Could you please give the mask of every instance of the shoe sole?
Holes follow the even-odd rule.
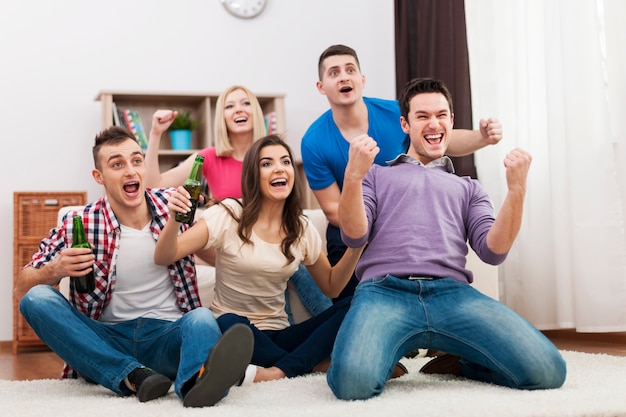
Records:
[[[153,400],[167,394],[172,384],[171,380],[163,375],[159,374],[155,374],[150,376],[142,383],[140,388],[136,395],[140,402],[144,402]]]
[[[244,374],[246,368],[252,358],[254,340],[252,330],[244,324],[236,324],[226,331],[211,350],[204,364],[204,372],[199,378],[184,398],[183,403],[184,407],[201,407],[212,406],[224,397],[230,388],[238,382]]]
[[[431,360],[422,367],[418,372],[425,374],[434,374],[451,375],[460,376],[460,358],[457,356],[449,354],[445,354]]]

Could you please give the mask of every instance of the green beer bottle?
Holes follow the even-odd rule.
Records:
[[[175,220],[182,223],[192,224],[194,220],[196,208],[197,207],[201,191],[202,170],[204,159],[203,155],[196,155],[193,167],[188,179],[184,182],[183,186],[189,193],[191,197],[190,199],[192,204],[190,212],[182,213],[177,212],[175,216]]]
[[[71,246],[73,248],[87,248],[91,249],[91,245],[87,240],[81,216],[77,215],[73,217],[73,242]],[[82,276],[76,277],[72,277],[76,291],[83,293],[87,293],[92,292],[95,288],[95,280],[93,266],[90,272]]]

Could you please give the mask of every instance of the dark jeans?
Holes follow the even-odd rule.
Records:
[[[254,349],[251,364],[266,367],[277,366],[290,378],[309,373],[322,361],[330,358],[336,336],[343,319],[347,312],[351,301],[351,297],[341,300],[319,314],[303,322],[293,325],[281,330],[260,330],[250,322],[248,318],[231,313],[223,314],[217,319],[220,329],[224,332],[235,324],[240,323],[246,324],[252,329],[254,336]]]
[[[333,266],[339,262],[347,249],[347,247],[343,242],[340,235],[340,229],[329,223],[326,232],[327,246],[328,258],[331,265]],[[357,276],[353,273],[353,274],[346,286],[338,296],[339,297],[333,299],[334,302],[353,295],[358,282]]]

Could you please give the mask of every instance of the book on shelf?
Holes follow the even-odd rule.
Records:
[[[132,121],[134,129],[133,132],[137,138],[143,150],[146,150],[148,145],[148,138],[145,132],[142,121],[137,111],[132,109],[127,109],[128,112]]]
[[[135,133],[134,131],[134,127],[130,115],[127,110],[123,109],[121,110],[120,111],[120,116],[122,124],[132,132]]]
[[[114,102],[113,104],[113,121],[115,126],[119,126],[124,127],[131,131],[132,131],[132,127],[131,127],[126,115],[125,116],[124,110],[118,108]]]
[[[115,102],[113,102],[112,105],[112,110],[113,122],[114,126],[122,126],[121,123],[119,115],[119,111]]]
[[[266,131],[268,135],[277,133],[277,116],[276,112],[270,112],[264,115],[264,116]]]
[[[115,103],[113,103],[113,119],[114,125],[124,127],[131,131],[134,134],[143,150],[147,149],[148,139],[139,114],[136,110],[130,109],[119,109]]]

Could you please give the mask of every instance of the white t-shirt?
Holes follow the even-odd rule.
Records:
[[[292,250],[295,260],[289,264],[281,250],[281,244],[268,243],[262,240],[252,231],[250,238],[253,244],[244,244],[237,234],[238,224],[223,207],[216,205],[204,211],[202,217],[209,229],[209,239],[206,246],[217,249],[215,294],[210,308],[216,316],[229,312],[244,316],[261,330],[280,330],[290,325],[285,311],[285,300],[284,293],[289,279],[295,272],[300,264],[311,265],[317,261],[322,251],[322,241],[317,229],[303,216],[304,232],[302,238],[293,245]],[[242,207],[233,200],[224,200],[223,203],[229,206],[238,217],[241,213]]]
[[[154,261],[155,241],[148,223],[143,229],[139,230],[122,225],[117,255],[115,288],[110,301],[103,312],[101,321],[115,323],[135,319],[140,317],[174,321],[181,317],[182,313],[178,307],[173,285],[170,279],[167,267],[156,265]]]

